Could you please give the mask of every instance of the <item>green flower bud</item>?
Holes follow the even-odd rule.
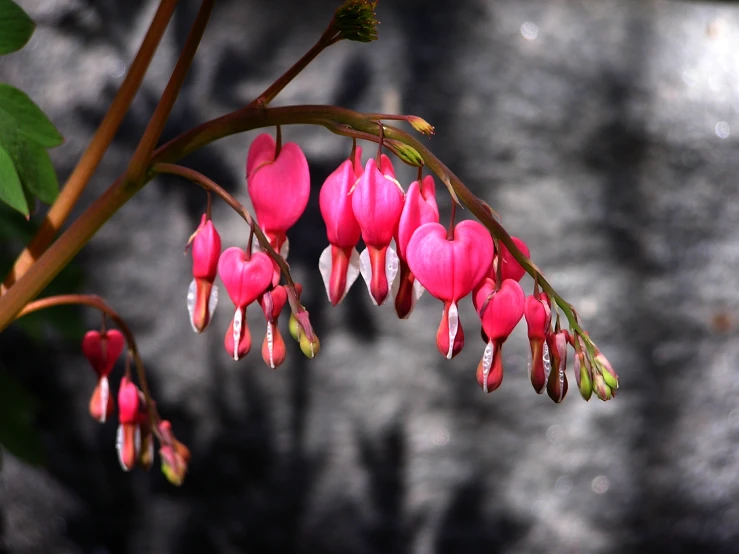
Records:
[[[289,332],[293,339],[300,342],[303,331],[298,321],[295,317],[291,312],[289,320]]]
[[[313,341],[309,340],[305,333],[301,333],[299,341],[301,350],[304,354],[304,355],[310,359],[312,359],[319,353],[320,349],[320,342],[317,336],[314,335]]]

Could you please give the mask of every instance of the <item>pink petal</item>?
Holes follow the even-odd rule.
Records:
[[[400,217],[396,239],[398,254],[402,260],[406,260],[406,248],[414,231],[424,223],[439,221],[439,214],[435,199],[433,179],[430,175],[423,179],[423,183],[420,187],[418,181],[414,181],[410,186],[407,192],[402,212]],[[424,195],[424,187],[426,192],[427,196]]]
[[[96,331],[91,331],[87,332],[83,339],[82,346],[83,353],[87,358],[98,376],[105,376],[109,375],[113,368],[117,359],[122,352],[125,344],[125,339],[122,333],[116,329],[111,329],[103,333]]]
[[[523,316],[525,299],[525,294],[517,281],[509,279],[502,282],[500,290],[496,292],[491,280],[486,279],[485,283],[478,293],[477,300],[481,313],[480,315],[484,332],[490,340],[503,342],[509,336]]]
[[[294,143],[286,143],[282,148],[276,160],[271,163],[264,163],[255,167],[248,177],[247,185],[258,223],[266,233],[283,234],[296,223],[306,208],[310,193],[310,178],[307,160],[299,146]],[[255,153],[255,159],[259,161],[262,153]]]
[[[352,206],[355,217],[361,229],[362,237],[367,245],[380,249],[389,245],[395,232],[403,206],[403,196],[396,183],[388,179],[377,169],[374,159],[370,158],[367,163],[364,173],[360,178],[352,194]]]
[[[246,176],[248,180],[255,169],[265,164],[274,162],[276,145],[275,141],[271,135],[267,133],[262,133],[251,143],[247,156]]]
[[[326,226],[328,239],[331,244],[343,249],[353,248],[359,241],[361,234],[361,230],[352,210],[352,197],[348,194],[358,180],[351,160],[345,160],[332,174],[328,176],[321,189],[319,197],[319,204],[321,213]]]
[[[246,253],[238,247],[230,247],[223,252],[220,259],[218,272],[231,299],[236,306],[244,307],[252,303],[264,293],[272,282],[273,270],[272,261],[267,254],[260,252],[252,254],[250,259],[246,260]]]

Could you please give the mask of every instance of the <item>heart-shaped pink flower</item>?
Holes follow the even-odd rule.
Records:
[[[271,245],[279,252],[284,241],[287,230],[295,224],[305,210],[310,194],[310,179],[308,163],[300,147],[294,143],[284,144],[275,159],[275,142],[271,135],[265,133],[258,136],[251,145],[247,158],[247,185],[258,223],[270,240]]]
[[[455,340],[461,326],[458,315],[457,302],[471,292],[485,276],[494,248],[491,236],[483,225],[475,221],[467,220],[456,225],[452,240],[447,240],[447,230],[439,223],[427,223],[419,227],[413,234],[407,246],[406,255],[409,268],[419,282],[435,297],[445,303],[441,327],[448,329],[448,336],[441,337],[437,332],[437,347],[447,358],[451,358],[459,352],[463,345],[463,340]]]
[[[342,300],[359,274],[359,255],[355,249],[361,235],[361,230],[353,212],[350,193],[362,171],[361,166],[357,165],[357,156],[362,154],[359,148],[354,161],[346,160],[327,178],[320,191],[319,202],[321,213],[324,220],[330,245],[323,251],[319,260],[319,268],[331,303],[335,306]]]
[[[511,333],[523,316],[524,311],[525,295],[519,283],[512,279],[507,279],[502,282],[500,290],[495,291],[495,283],[492,279],[486,278],[477,294],[477,303],[480,308],[479,314],[484,331],[489,340],[505,341]]]
[[[475,221],[465,220],[455,226],[453,240],[447,240],[447,231],[440,223],[427,223],[419,227],[414,233],[407,246],[406,255],[410,269],[423,286],[435,297],[443,301],[456,302],[471,292],[474,287],[484,278],[494,249],[491,235],[483,225]]]
[[[118,357],[122,353],[125,343],[125,339],[122,333],[116,329],[110,329],[102,333],[94,330],[87,332],[83,338],[82,347],[83,352],[99,377],[107,377],[112,370]]]
[[[395,179],[391,163],[383,161],[382,171],[378,169],[375,160],[371,158],[368,162],[352,193],[352,209],[361,230],[362,237],[367,247],[367,254],[363,254],[364,264],[363,275],[368,284],[371,295],[377,305],[381,305],[389,295],[389,285],[397,271],[394,253],[388,258],[388,248],[394,236],[403,207],[404,195]]]
[[[551,361],[547,339],[551,331],[551,312],[549,300],[546,294],[542,293],[537,294],[526,297],[524,312],[528,328],[528,333],[532,356],[531,363],[529,368],[532,385],[538,394],[543,393],[551,370]]]
[[[267,254],[260,252],[254,252],[248,259],[245,251],[237,247],[230,247],[221,254],[218,266],[218,273],[233,303],[238,307],[246,307],[260,297],[271,284],[273,269],[272,261]]]

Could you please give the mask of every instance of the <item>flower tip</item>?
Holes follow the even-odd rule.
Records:
[[[380,23],[375,18],[374,10],[377,4],[377,0],[346,0],[336,11],[332,23],[334,29],[339,35],[339,39],[344,39],[361,42],[370,42],[378,38],[376,26]]]
[[[434,133],[434,127],[421,117],[415,116],[409,116],[408,121],[416,131],[428,136],[433,135]]]

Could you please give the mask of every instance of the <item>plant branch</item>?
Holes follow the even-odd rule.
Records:
[[[123,180],[123,187],[136,190],[143,186],[149,159],[160,137],[198,48],[209,19],[215,0],[203,0],[199,11],[191,28],[181,53],[169,81],[129,164]]]
[[[178,0],[161,0],[157,11],[123,82],[106,114],[92,139],[45,218],[33,239],[18,257],[10,273],[6,276],[4,285],[0,286],[0,294],[13,285],[18,278],[22,276],[48,246],[70,213],[100,162],[113,139],[140,85],[170,20]]]

